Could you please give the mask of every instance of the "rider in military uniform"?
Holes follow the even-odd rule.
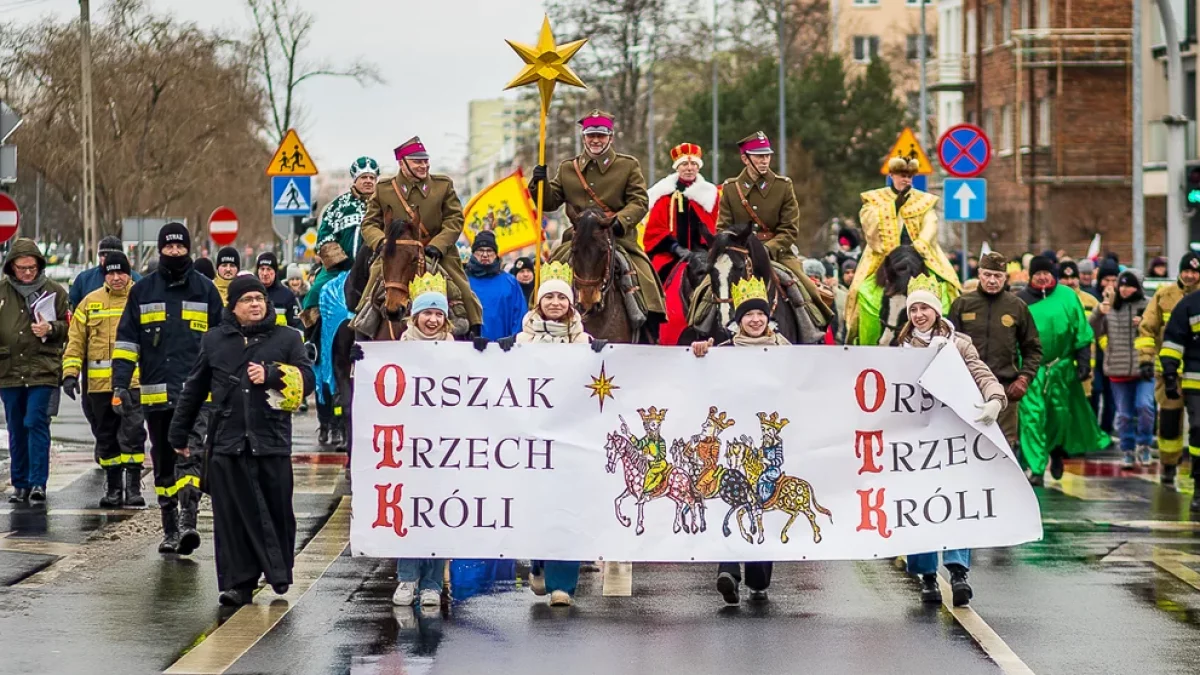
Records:
[[[658,325],[665,319],[665,306],[661,286],[647,255],[639,243],[637,226],[648,211],[647,189],[638,160],[632,156],[618,153],[612,148],[613,115],[594,109],[579,122],[584,140],[584,151],[578,156],[562,161],[554,178],[548,181],[546,165],[535,166],[529,187],[531,194],[536,195],[538,183],[547,181],[544,190],[544,211],[551,212],[566,204],[580,211],[589,208],[601,208],[612,224],[617,246],[624,251],[636,276],[642,305],[647,315],[647,328],[656,338]],[[564,234],[562,242],[551,255],[551,260],[569,261],[572,231],[568,229]]]
[[[384,239],[387,225],[393,220],[404,219],[419,223],[426,256],[440,265],[441,271],[448,281],[460,289],[472,336],[479,336],[482,323],[482,308],[470,288],[456,245],[457,240],[462,233],[464,222],[462,207],[450,177],[429,173],[429,156],[419,137],[413,137],[394,150],[395,156],[400,164],[400,173],[393,179],[380,182],[368,202],[361,226],[362,239],[374,251]],[[373,290],[382,272],[382,259],[377,259],[372,265],[366,291],[360,303],[360,309],[372,300]]]
[[[799,236],[799,207],[791,179],[774,173],[770,168],[773,150],[767,136],[760,131],[738,142],[740,157],[745,169],[736,177],[727,179],[723,184],[718,208],[717,225],[718,231],[737,223],[754,223],[758,228],[756,235],[768,251],[772,260],[785,266],[806,290],[809,298],[819,299],[819,290],[802,268],[802,262],[792,249]],[[832,311],[821,302],[812,302],[817,311],[812,318],[822,330],[832,317]]]

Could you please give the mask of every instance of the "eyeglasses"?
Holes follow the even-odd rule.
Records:
[[[25,272],[36,272],[38,269],[38,265],[36,264],[30,266],[24,265],[14,265],[14,269],[18,271]]]

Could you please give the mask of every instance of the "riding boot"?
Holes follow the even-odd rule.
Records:
[[[329,437],[329,441],[330,449],[335,452],[346,452],[347,447],[347,443],[344,425],[344,417],[338,417],[332,422]]]
[[[330,425],[326,423],[322,423],[319,428],[318,437],[318,443],[320,451],[329,451],[331,442],[330,438],[331,434]]]
[[[142,508],[146,506],[146,502],[141,493],[141,475],[142,467],[139,465],[127,465],[123,467],[125,475],[125,484],[123,505],[127,507]]]
[[[158,548],[158,553],[177,553],[180,542],[180,538],[178,518],[178,507],[176,502],[172,501],[161,506],[161,518],[164,537]]]
[[[197,519],[200,494],[195,488],[190,487],[180,492],[179,502],[180,506],[179,523],[179,542],[176,551],[181,555],[189,555],[200,545],[201,539],[197,529]]]
[[[99,504],[101,508],[120,508],[123,502],[124,469],[120,466],[111,466],[106,468],[106,494],[100,499]]]

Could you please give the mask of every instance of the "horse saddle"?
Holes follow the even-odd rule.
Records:
[[[772,495],[767,501],[762,504],[763,511],[773,509],[780,494],[782,480],[782,476],[774,482]]]

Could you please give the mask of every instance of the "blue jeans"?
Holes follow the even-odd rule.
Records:
[[[412,582],[417,583],[418,591],[431,590],[441,593],[444,586],[446,559],[397,559],[397,580],[401,582]]]
[[[0,400],[4,406],[9,436],[11,482],[15,489],[28,489],[36,486],[45,487],[49,476],[50,427],[50,403],[55,386],[32,386],[0,388]]]
[[[546,592],[563,591],[572,596],[575,594],[579,578],[581,562],[553,561],[543,561],[543,565],[545,580]]]
[[[1154,418],[1155,414],[1154,381],[1140,379],[1124,382],[1111,382],[1116,406],[1117,428],[1120,439],[1120,448],[1124,451],[1133,451],[1138,446],[1150,446],[1154,437]]]
[[[907,557],[907,569],[910,574],[920,575],[936,573],[938,565],[938,552],[912,554]],[[971,549],[959,549],[957,550],[948,550],[941,552],[944,565],[956,564],[960,565],[965,569],[970,569]]]

